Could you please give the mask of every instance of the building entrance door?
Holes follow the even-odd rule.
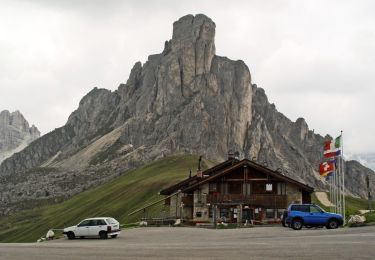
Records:
[[[246,223],[246,220],[249,224],[254,217],[254,213],[253,209],[243,209],[242,215],[243,214],[242,218],[242,222],[245,223]]]

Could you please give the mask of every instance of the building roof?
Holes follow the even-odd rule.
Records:
[[[254,162],[247,159],[244,159],[240,161],[235,159],[230,159],[226,161],[211,168],[204,171],[203,174],[204,178],[199,178],[196,176],[184,180],[161,191],[160,194],[163,195],[169,195],[177,190],[181,190],[183,192],[189,192],[195,189],[199,186],[222,176],[236,169],[245,165],[250,168],[252,168],[281,180],[291,183],[297,186],[303,190],[309,192],[313,192],[313,188],[305,184],[286,176],[279,172],[268,168],[264,166]]]
[[[185,179],[171,186],[166,188],[161,191],[160,192],[161,195],[169,195],[178,190],[182,189],[182,188],[190,186],[202,180],[195,175],[190,178]],[[238,162],[238,160],[233,158],[234,159],[229,159],[202,172],[203,176],[210,176],[216,173],[221,170],[226,168],[229,166],[233,165]]]

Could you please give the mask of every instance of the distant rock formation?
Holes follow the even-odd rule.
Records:
[[[352,154],[348,157],[352,160],[355,160],[360,162],[363,165],[373,170],[374,172],[375,168],[375,153],[361,153],[359,154]]]
[[[121,84],[116,91],[95,88],[82,99],[77,110],[72,113],[65,125],[41,137],[21,152],[4,161],[0,168],[0,182],[3,188],[3,194],[0,206],[10,211],[25,207],[25,201],[29,201],[28,206],[39,201],[59,201],[86,189],[104,182],[130,169],[144,164],[152,160],[173,154],[192,153],[217,161],[226,159],[228,151],[238,151],[241,157],[248,157],[273,169],[281,168],[284,174],[320,189],[326,189],[326,183],[319,178],[318,164],[322,156],[322,145],[325,138],[309,130],[307,123],[301,118],[293,122],[276,110],[275,105],[269,103],[264,90],[252,83],[249,69],[243,61],[235,61],[216,55],[214,38],[215,34],[215,24],[207,15],[186,15],[174,23],[172,40],[165,42],[164,50],[159,54],[150,55],[145,65],[137,62],[132,69],[126,84]],[[347,178],[346,191],[365,198],[366,194],[362,188],[351,183],[351,178]],[[359,179],[364,180],[363,170],[367,168],[360,165],[356,169]]]
[[[20,151],[41,135],[37,128],[33,124],[30,128],[28,123],[22,114],[18,111],[10,113],[9,111],[5,110],[0,113],[0,163],[15,153]]]
[[[370,187],[372,196],[374,196],[375,189],[374,185],[375,181],[374,171],[370,169],[365,167],[357,161],[353,160],[348,160],[350,161],[346,161],[346,170],[345,181],[346,185],[350,187],[353,190],[358,191],[358,192],[354,194],[361,196],[359,197],[367,198],[367,194],[368,190],[367,187],[366,176],[369,176],[370,180]]]

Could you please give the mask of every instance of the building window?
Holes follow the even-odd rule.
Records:
[[[196,211],[196,217],[198,218],[202,217],[202,212],[198,211],[197,213]]]
[[[228,208],[220,208],[220,219],[225,222],[229,217],[229,212]]]
[[[197,191],[197,196],[198,202],[197,200],[198,203],[202,203],[202,192],[199,188]]]
[[[210,193],[215,192],[217,191],[217,184],[215,183],[209,183],[209,192],[212,192]]]
[[[277,194],[280,195],[285,195],[286,193],[286,183],[277,183]]]
[[[269,192],[273,190],[273,186],[272,183],[267,183],[266,186],[266,191]]]
[[[232,182],[230,183],[229,184],[229,194],[241,194],[241,188],[242,184],[238,182]]]
[[[261,194],[265,193],[265,186],[264,182],[256,182],[252,183],[252,193],[255,194]]]
[[[220,186],[219,192],[224,195],[227,194],[228,194],[228,183],[220,183],[220,184],[219,188]]]
[[[244,183],[243,186],[243,195],[250,195],[251,193],[251,183]]]
[[[275,212],[274,209],[266,209],[266,218],[270,218],[268,219],[273,218],[274,218],[275,214],[273,213]]]

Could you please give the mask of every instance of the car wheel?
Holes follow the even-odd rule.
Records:
[[[71,231],[67,233],[67,236],[69,240],[71,240],[75,239],[75,235],[74,232]]]
[[[117,238],[117,234],[115,235],[111,235],[111,238]]]
[[[300,230],[302,228],[303,224],[301,219],[294,219],[292,222],[291,227],[295,230]]]
[[[329,221],[327,224],[326,228],[329,229],[334,229],[338,228],[338,221],[334,219],[330,220]]]
[[[108,236],[107,232],[103,231],[100,231],[99,233],[99,237],[102,239],[107,239],[108,237]]]

